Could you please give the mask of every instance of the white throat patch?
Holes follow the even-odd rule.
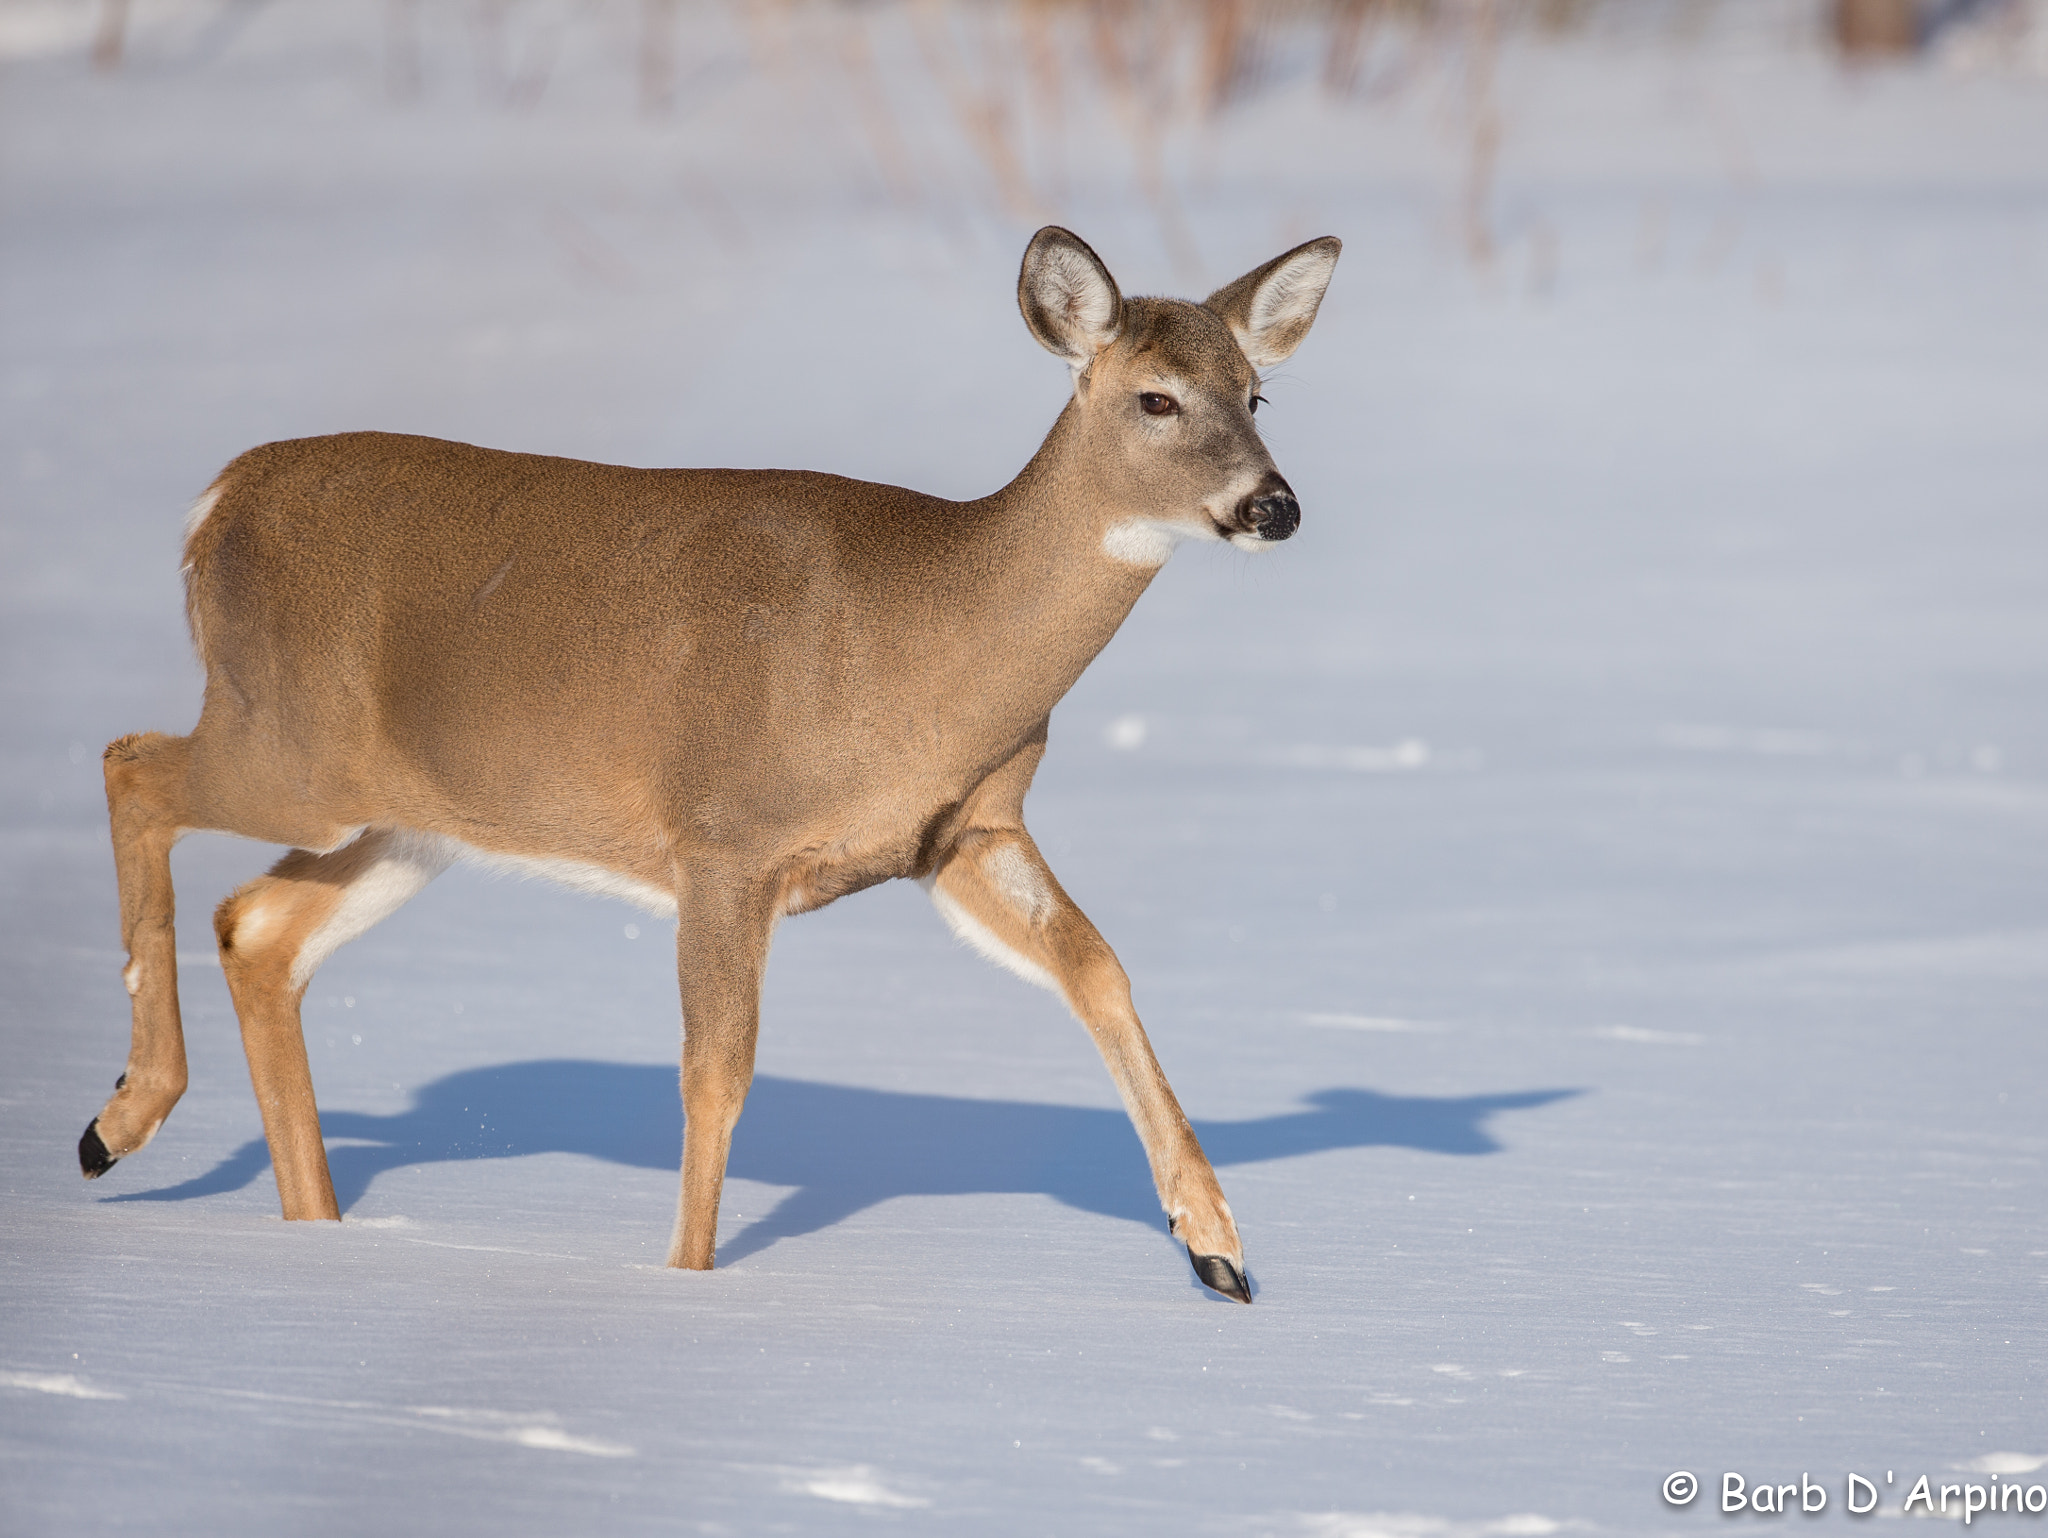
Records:
[[[1181,541],[1196,535],[1196,531],[1184,525],[1143,518],[1129,518],[1112,525],[1103,536],[1101,548],[1106,555],[1120,563],[1143,568],[1157,568],[1165,564]]]

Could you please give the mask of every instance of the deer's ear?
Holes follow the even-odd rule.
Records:
[[[1315,318],[1343,244],[1337,237],[1322,237],[1302,244],[1213,293],[1204,304],[1226,322],[1247,358],[1256,370],[1272,367],[1290,356],[1307,334]]]
[[[1049,226],[1040,229],[1027,247],[1021,267],[1018,288],[1019,305],[1028,328],[1041,344],[1080,371],[1121,334],[1123,302],[1118,286],[1102,262],[1085,242],[1061,227]]]

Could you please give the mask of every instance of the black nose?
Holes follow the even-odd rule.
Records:
[[[1289,538],[1299,527],[1301,514],[1298,502],[1285,482],[1274,476],[1240,508],[1240,518],[1244,525],[1265,541],[1280,541]]]

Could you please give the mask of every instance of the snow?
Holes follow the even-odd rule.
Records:
[[[198,704],[175,567],[183,514],[234,452],[274,437],[372,426],[626,463],[799,465],[973,495],[1024,463],[1068,386],[1014,311],[1015,262],[1039,216],[976,157],[929,65],[983,33],[920,34],[912,9],[693,9],[666,114],[635,104],[634,6],[421,7],[416,58],[390,53],[399,6],[163,4],[140,7],[120,70],[89,69],[90,7],[21,4],[0,25],[3,818],[0,822],[0,1530],[179,1532],[1212,1532],[1296,1538],[1521,1538],[1709,1526],[1722,1476],[1826,1483],[1834,1525],[1853,1469],[1895,1510],[1913,1480],[2026,1479],[2043,1468],[2048,770],[2048,87],[1975,35],[1930,63],[1847,74],[1813,47],[1790,5],[1509,41],[1494,74],[1502,145],[1471,254],[1471,74],[1455,48],[1381,42],[1357,99],[1330,98],[1287,33],[1262,89],[1167,139],[1162,201],[1115,105],[1069,96],[1064,137],[1027,115],[1029,194],[1090,241],[1129,290],[1201,293],[1317,233],[1347,240],[1328,303],[1258,419],[1305,510],[1301,534],[1266,558],[1183,549],[1058,714],[1030,816],[1054,869],[1111,940],[1244,1232],[1257,1306],[1205,1294],[1165,1230],[1137,1142],[1088,1040],[1049,998],[980,961],[900,882],[781,926],[713,1274],[664,1270],[680,1135],[670,926],[602,899],[458,868],[324,966],[305,1024],[344,1223],[283,1225],[205,915],[272,851],[198,836],[177,851],[191,1091],[149,1148],[85,1186],[72,1148],[122,1066],[128,1025],[97,751],[123,731],[188,728]],[[1681,1511],[1658,1491],[1680,1469],[1704,1492]],[[856,43],[894,116],[877,127]]]

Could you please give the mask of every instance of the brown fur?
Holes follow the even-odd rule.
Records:
[[[634,470],[373,432],[268,444],[230,463],[186,549],[189,616],[208,680],[193,734],[121,738],[105,761],[136,1016],[128,1075],[96,1125],[112,1158],[140,1148],[184,1090],[168,848],[184,829],[220,829],[296,848],[222,905],[215,924],[287,1217],[336,1217],[299,1019],[299,953],[408,829],[501,854],[595,865],[677,898],[686,1144],[672,1265],[709,1267],[726,1153],[751,1078],[761,976],[773,921],[895,876],[924,878],[1015,953],[1052,976],[1097,1041],[1144,1139],[1163,1201],[1194,1250],[1242,1260],[1230,1211],[1144,1036],[1117,959],[1047,870],[1021,819],[1051,710],[1119,625],[1156,570],[1105,556],[1105,532],[1134,517],[1229,533],[1246,488],[1279,481],[1249,419],[1253,372],[1234,336],[1249,297],[1208,306],[1116,296],[1114,335],[1065,340],[1092,359],[1039,452],[1009,487],[971,503],[801,471]],[[1165,423],[1134,404],[1167,380],[1180,410]],[[1086,252],[1065,232],[1042,232],[1032,251]],[[1020,870],[1045,899],[1018,906]]]

